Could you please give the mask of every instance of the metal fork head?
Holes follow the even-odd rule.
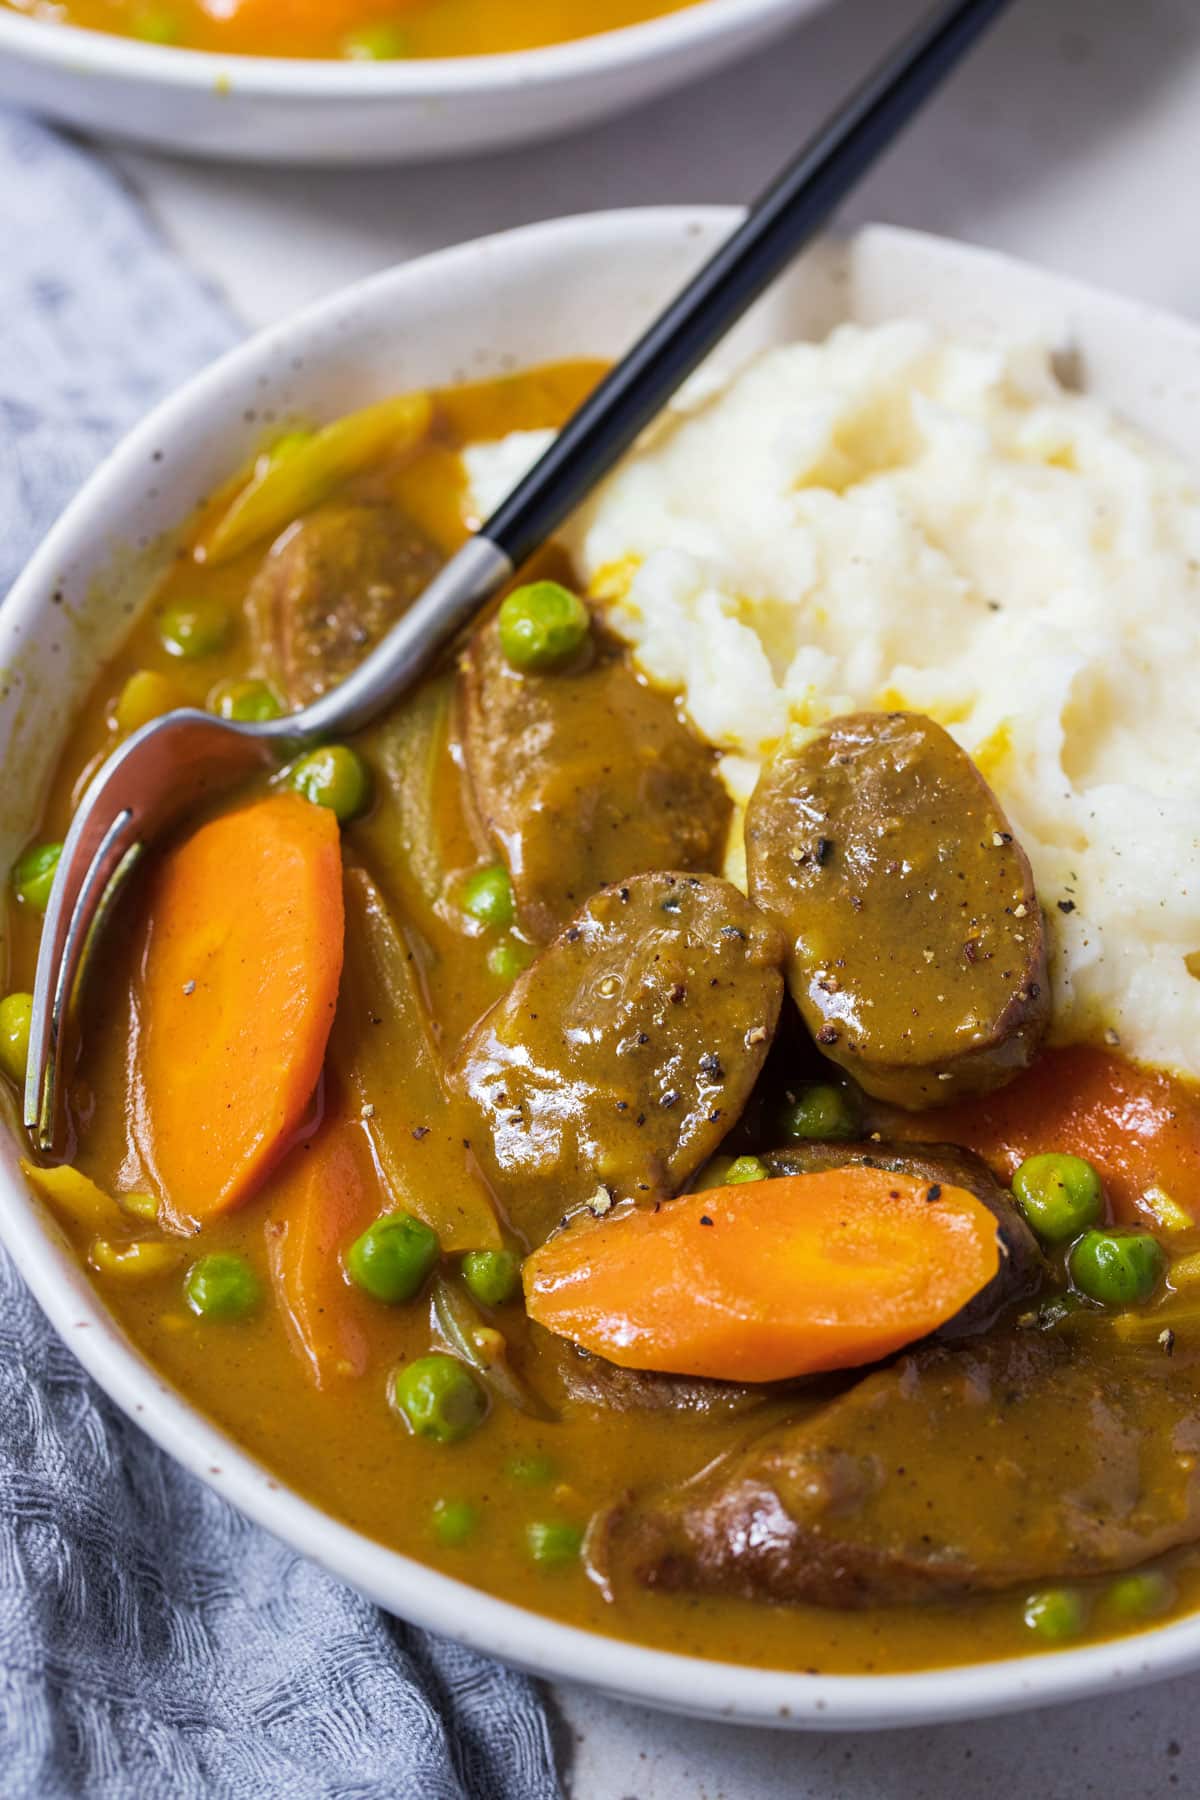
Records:
[[[34,990],[24,1105],[25,1122],[40,1150],[52,1152],[59,1141],[63,1112],[61,1086],[74,1009],[89,960],[117,896],[143,851],[181,816],[276,760],[273,739],[254,729],[191,709],[172,712],[140,728],[106,761],[85,792],[66,837],[45,918]]]
[[[69,829],[55,877],[38,956],[23,1115],[39,1149],[52,1152],[61,1138],[64,1076],[73,1013],[88,964],[119,891],[143,852],[173,823],[205,801],[305,746],[363,726],[411,684],[514,570],[506,553],[479,533],[463,545],[357,669],[302,711],[266,721],[242,724],[189,708],[169,713],[139,729],[106,761],[87,789]]]

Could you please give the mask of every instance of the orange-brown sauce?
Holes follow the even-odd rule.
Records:
[[[177,1387],[277,1474],[337,1517],[384,1543],[503,1597],[571,1622],[665,1648],[760,1666],[843,1672],[892,1671],[1022,1653],[1040,1647],[1022,1623],[1020,1593],[933,1607],[842,1612],[623,1590],[610,1602],[580,1564],[550,1571],[530,1566],[523,1534],[535,1519],[584,1522],[630,1489],[682,1479],[783,1412],[773,1401],[754,1420],[612,1413],[578,1405],[546,1424],[499,1405],[474,1437],[448,1448],[409,1437],[385,1401],[385,1382],[397,1362],[430,1349],[428,1304],[384,1308],[352,1289],[345,1301],[366,1345],[365,1371],[317,1390],[294,1350],[280,1306],[272,1299],[249,1322],[221,1325],[195,1318],[183,1301],[180,1269],[139,1284],[94,1272],[97,1289],[139,1346]],[[199,594],[218,597],[238,613],[262,547],[214,570],[194,560],[188,549],[221,502],[219,496],[185,539],[173,566],[117,656],[101,671],[63,752],[37,836],[62,837],[83,776],[111,744],[113,701],[135,669],[169,673],[183,699],[200,705],[223,679],[252,673],[244,630],[222,653],[194,663],[172,661],[160,644],[156,625],[164,607]],[[350,497],[392,496],[448,552],[463,535],[459,446],[469,441],[561,422],[597,377],[597,366],[578,363],[442,395],[433,439],[416,455],[374,469],[347,485]],[[146,1186],[128,1128],[129,954],[138,924],[138,887],[125,902],[87,1005],[82,1055],[71,1101],[76,1164],[109,1192]],[[448,1046],[499,994],[481,943],[431,903],[418,873],[393,858],[382,868],[371,815],[345,829],[347,851],[367,864],[422,935],[428,998]],[[444,728],[432,802],[439,821],[439,855],[450,870],[477,862],[481,849]],[[246,1205],[205,1225],[197,1249],[243,1252],[269,1288],[267,1222],[275,1180]],[[39,926],[26,908],[11,906],[8,987],[31,987]],[[478,1510],[479,1526],[465,1545],[447,1547],[434,1532],[434,1506],[446,1499],[468,1501]],[[1181,1610],[1200,1603],[1200,1573],[1190,1551],[1173,1557]],[[515,1356],[536,1374],[518,1305],[504,1310]],[[1098,1582],[1092,1637],[1112,1631]],[[335,1069],[326,1082],[325,1105],[340,1105]],[[1193,1099],[1175,1088],[1163,1104],[1191,1108]],[[87,1256],[87,1233],[75,1232],[81,1259]]]
[[[696,4],[697,0],[553,0],[385,0],[213,0],[0,0],[4,5],[29,16],[157,43],[226,54],[374,60],[473,56],[533,49],[615,30]]]

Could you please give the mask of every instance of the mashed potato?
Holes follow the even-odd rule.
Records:
[[[844,326],[825,343],[773,349],[716,391],[710,376],[605,485],[576,528],[573,545],[583,574],[650,679],[677,693],[700,731],[721,751],[723,777],[737,802],[747,800],[762,760],[788,729],[855,708],[920,709],[946,725],[994,785],[1030,856],[1049,924],[1058,1039],[1118,1039],[1126,1054],[1200,1077],[1200,965],[1200,491],[1189,470],[1122,427],[1099,403],[1061,388],[1044,351],[1022,346],[968,347],[910,323],[869,330]],[[534,437],[472,451],[469,473],[482,511],[540,446]]]

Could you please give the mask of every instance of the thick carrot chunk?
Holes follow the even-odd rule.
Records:
[[[294,1147],[276,1174],[267,1226],[268,1254],[274,1286],[292,1340],[318,1387],[328,1386],[335,1378],[364,1374],[369,1358],[368,1338],[359,1314],[372,1303],[345,1281],[341,1255],[378,1212],[380,1196],[360,1127],[337,1119],[324,1125],[314,1138]]]
[[[1126,1221],[1170,1223],[1163,1205],[1172,1205],[1200,1224],[1200,1095],[1162,1072],[1144,1069],[1097,1048],[1079,1046],[1049,1052],[1034,1068],[995,1094],[932,1112],[890,1119],[886,1134],[959,1143],[974,1150],[1007,1179],[1029,1155],[1047,1151],[1072,1153],[1091,1161],[1104,1180],[1117,1218]]]
[[[525,1264],[526,1309],[537,1323],[624,1367],[761,1383],[873,1362],[934,1331],[953,1316],[994,1277],[1000,1263],[995,1218],[974,1196],[962,1189],[862,1166],[720,1188],[566,1231],[548,1241]]]
[[[343,906],[338,826],[332,813],[292,794],[280,794],[216,818],[167,855],[151,880],[134,992],[135,1018],[133,1128],[139,1151],[161,1187],[167,1208],[178,1220],[202,1221],[250,1198],[305,1123],[317,1087],[336,1002],[343,950]]]

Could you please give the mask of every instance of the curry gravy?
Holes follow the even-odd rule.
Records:
[[[582,1525],[632,1490],[679,1482],[774,1422],[813,1409],[846,1382],[824,1383],[812,1398],[767,1399],[750,1417],[611,1411],[574,1401],[550,1424],[495,1403],[483,1428],[461,1443],[446,1447],[411,1437],[386,1403],[385,1380],[397,1362],[426,1353],[433,1341],[427,1301],[386,1308],[351,1288],[348,1302],[369,1349],[365,1373],[317,1390],[293,1347],[269,1282],[267,1228],[273,1182],[245,1205],[203,1227],[196,1250],[238,1250],[261,1275],[267,1298],[255,1317],[239,1324],[214,1324],[194,1317],[183,1301],[181,1268],[136,1284],[93,1272],[98,1291],[142,1351],[186,1396],[286,1482],[332,1514],[377,1540],[500,1597],[574,1624],[678,1652],[773,1668],[853,1673],[905,1670],[1026,1653],[1041,1646],[1023,1623],[1020,1591],[929,1606],[848,1611],[654,1592],[623,1582],[609,1599],[582,1562],[547,1570],[530,1565],[523,1535],[532,1522],[554,1518]],[[597,379],[600,367],[582,362],[441,395],[433,438],[411,458],[377,467],[346,485],[347,499],[392,498],[448,554],[462,538],[462,479],[456,450],[469,441],[560,423]],[[126,678],[137,669],[162,670],[178,684],[180,700],[201,705],[220,680],[250,673],[245,635],[198,664],[171,660],[160,645],[155,622],[164,607],[198,595],[217,596],[238,613],[264,546],[214,570],[194,560],[188,548],[224,501],[214,496],[125,646],[99,676],[63,753],[39,828],[42,837],[62,837],[83,779],[113,740],[108,716]],[[126,899],[88,1002],[82,1055],[71,1101],[76,1165],[111,1193],[145,1185],[127,1127],[131,1088],[128,994],[140,888]],[[503,990],[487,966],[484,942],[433,897],[437,882],[419,856],[399,856],[382,824],[378,809],[344,829],[345,855],[367,867],[416,929],[425,994],[448,1053]],[[465,798],[451,680],[440,674],[409,702],[430,753],[428,804],[441,870],[469,869],[486,848]],[[535,1384],[554,1381],[518,1304],[499,1314],[515,1363]],[[11,907],[9,988],[32,987],[38,921]],[[479,1527],[465,1544],[448,1547],[433,1530],[434,1507],[444,1500],[466,1500],[478,1510]],[[1179,1611],[1200,1603],[1198,1560],[1189,1549],[1164,1559],[1177,1582]],[[926,1472],[935,1491],[961,1494],[971,1471],[934,1458]],[[1105,1584],[1096,1580],[1088,1642],[1123,1628],[1106,1609]],[[328,1113],[348,1106],[336,1066],[328,1066],[320,1099]],[[360,747],[377,768],[387,753],[387,722],[362,735]],[[1068,1472],[1069,1447],[1047,1440],[1044,1455]],[[1198,1352],[1182,1330],[1174,1352],[1186,1368]],[[1103,1362],[1106,1323],[1091,1326],[1095,1357]]]
[[[255,56],[381,60],[475,56],[528,50],[619,29],[696,4],[698,0],[519,0],[347,0],[245,0],[218,7],[194,0],[2,0],[10,8],[33,17],[200,51]]]

